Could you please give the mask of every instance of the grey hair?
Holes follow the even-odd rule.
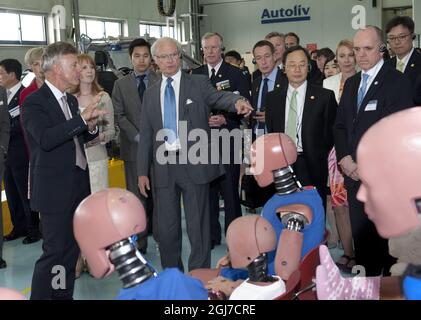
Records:
[[[29,49],[26,53],[24,59],[24,61],[28,68],[31,68],[33,63],[36,61],[41,59],[44,52],[44,51],[43,47],[36,47]]]
[[[60,58],[64,55],[70,54],[74,54],[77,55],[77,51],[75,47],[69,43],[63,42],[56,42],[46,47],[42,56],[42,70],[45,72],[51,70],[52,66],[57,63]]]
[[[205,40],[215,36],[219,38],[221,43],[221,48],[223,45],[223,38],[219,33],[215,32],[208,32],[204,34],[201,39],[202,43]]]
[[[182,52],[182,47],[180,43],[177,40],[170,37],[164,37],[160,38],[153,43],[151,47],[151,52],[152,56],[156,56],[157,52],[157,48],[163,43],[166,42],[173,43],[177,48],[178,53],[181,54]]]

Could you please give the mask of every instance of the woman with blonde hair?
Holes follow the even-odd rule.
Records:
[[[332,229],[337,228],[337,232],[343,246],[344,253],[337,262],[338,267],[345,272],[351,272],[352,268],[355,264],[351,227],[347,197],[347,192],[344,185],[344,178],[337,164],[335,148],[333,148],[328,157],[329,179],[329,184],[331,192],[331,201],[336,222]],[[341,40],[337,46],[336,57],[341,72],[324,80],[323,87],[334,91],[336,99],[339,103],[346,80],[356,74],[356,63],[352,41],[346,40]]]
[[[98,108],[107,110],[107,114],[98,118],[98,128],[99,132],[98,137],[85,145],[85,150],[86,158],[88,163],[91,193],[94,193],[108,187],[108,157],[105,145],[114,138],[115,133],[114,122],[114,112],[111,98],[98,83],[94,60],[89,54],[79,54],[78,61],[81,69],[80,74],[80,80],[79,84],[72,92],[76,97],[78,101],[81,113],[84,108],[96,100],[99,94],[100,97]],[[86,268],[86,263],[80,257],[76,269],[76,277],[80,276],[80,273]]]

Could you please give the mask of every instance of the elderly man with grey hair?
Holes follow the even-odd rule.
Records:
[[[209,198],[209,183],[225,172],[219,161],[211,163],[211,156],[219,158],[219,148],[212,148],[213,144],[210,140],[210,130],[208,119],[212,108],[249,115],[252,110],[251,106],[240,96],[230,92],[218,91],[213,87],[208,77],[201,75],[189,75],[181,71],[181,46],[175,39],[165,37],[156,41],[152,47],[152,54],[162,73],[161,79],[146,90],[143,102],[143,108],[140,126],[140,142],[138,150],[138,182],[141,193],[146,197],[150,185],[148,175],[152,165],[153,171],[153,183],[156,196],[158,236],[162,268],[175,267],[184,270],[181,255],[182,238],[181,231],[181,210],[180,201],[183,196],[187,230],[191,246],[191,252],[188,263],[188,269],[210,268],[211,258]],[[187,136],[191,133],[190,138],[187,142]]]
[[[30,164],[30,201],[31,209],[40,213],[43,232],[43,253],[36,263],[32,281],[31,299],[73,299],[75,268],[79,253],[79,249],[73,235],[73,215],[76,208],[83,199],[90,194],[89,175],[83,145],[84,143],[93,139],[98,135],[97,118],[106,111],[96,109],[99,97],[81,113],[79,115],[77,98],[65,92],[79,83],[80,68],[78,64],[76,49],[68,43],[58,42],[50,45],[46,48],[42,58],[42,66],[45,76],[45,83],[35,92],[26,98],[24,105],[25,112],[23,118],[31,155]]]

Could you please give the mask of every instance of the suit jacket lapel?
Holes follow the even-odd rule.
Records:
[[[287,91],[287,87],[281,87],[281,91],[279,91],[279,101],[280,103],[278,108],[276,108],[276,113],[277,111],[278,116],[275,117],[275,119],[279,119],[278,126],[279,124],[279,132],[284,132],[285,130],[285,117],[286,111]]]
[[[375,78],[372,82],[369,88],[369,89],[365,95],[358,112],[358,118],[364,111],[366,106],[371,99],[378,91],[381,87],[388,67],[384,64],[382,67]],[[358,88],[357,90],[357,97],[358,95]],[[361,77],[360,80],[361,82]]]
[[[186,105],[187,91],[189,79],[189,76],[185,74],[182,71],[181,76],[179,92],[179,104],[178,102],[179,108],[179,121],[186,120],[186,110],[187,106]]]

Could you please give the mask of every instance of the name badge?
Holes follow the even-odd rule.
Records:
[[[14,107],[13,109],[9,110],[9,113],[12,119],[20,115],[20,107],[18,106]]]
[[[365,111],[376,111],[377,107],[377,100],[371,100],[373,101],[369,101],[365,109]]]
[[[230,87],[230,82],[228,79],[217,83],[216,82],[216,87],[218,91],[223,90],[229,89]]]

